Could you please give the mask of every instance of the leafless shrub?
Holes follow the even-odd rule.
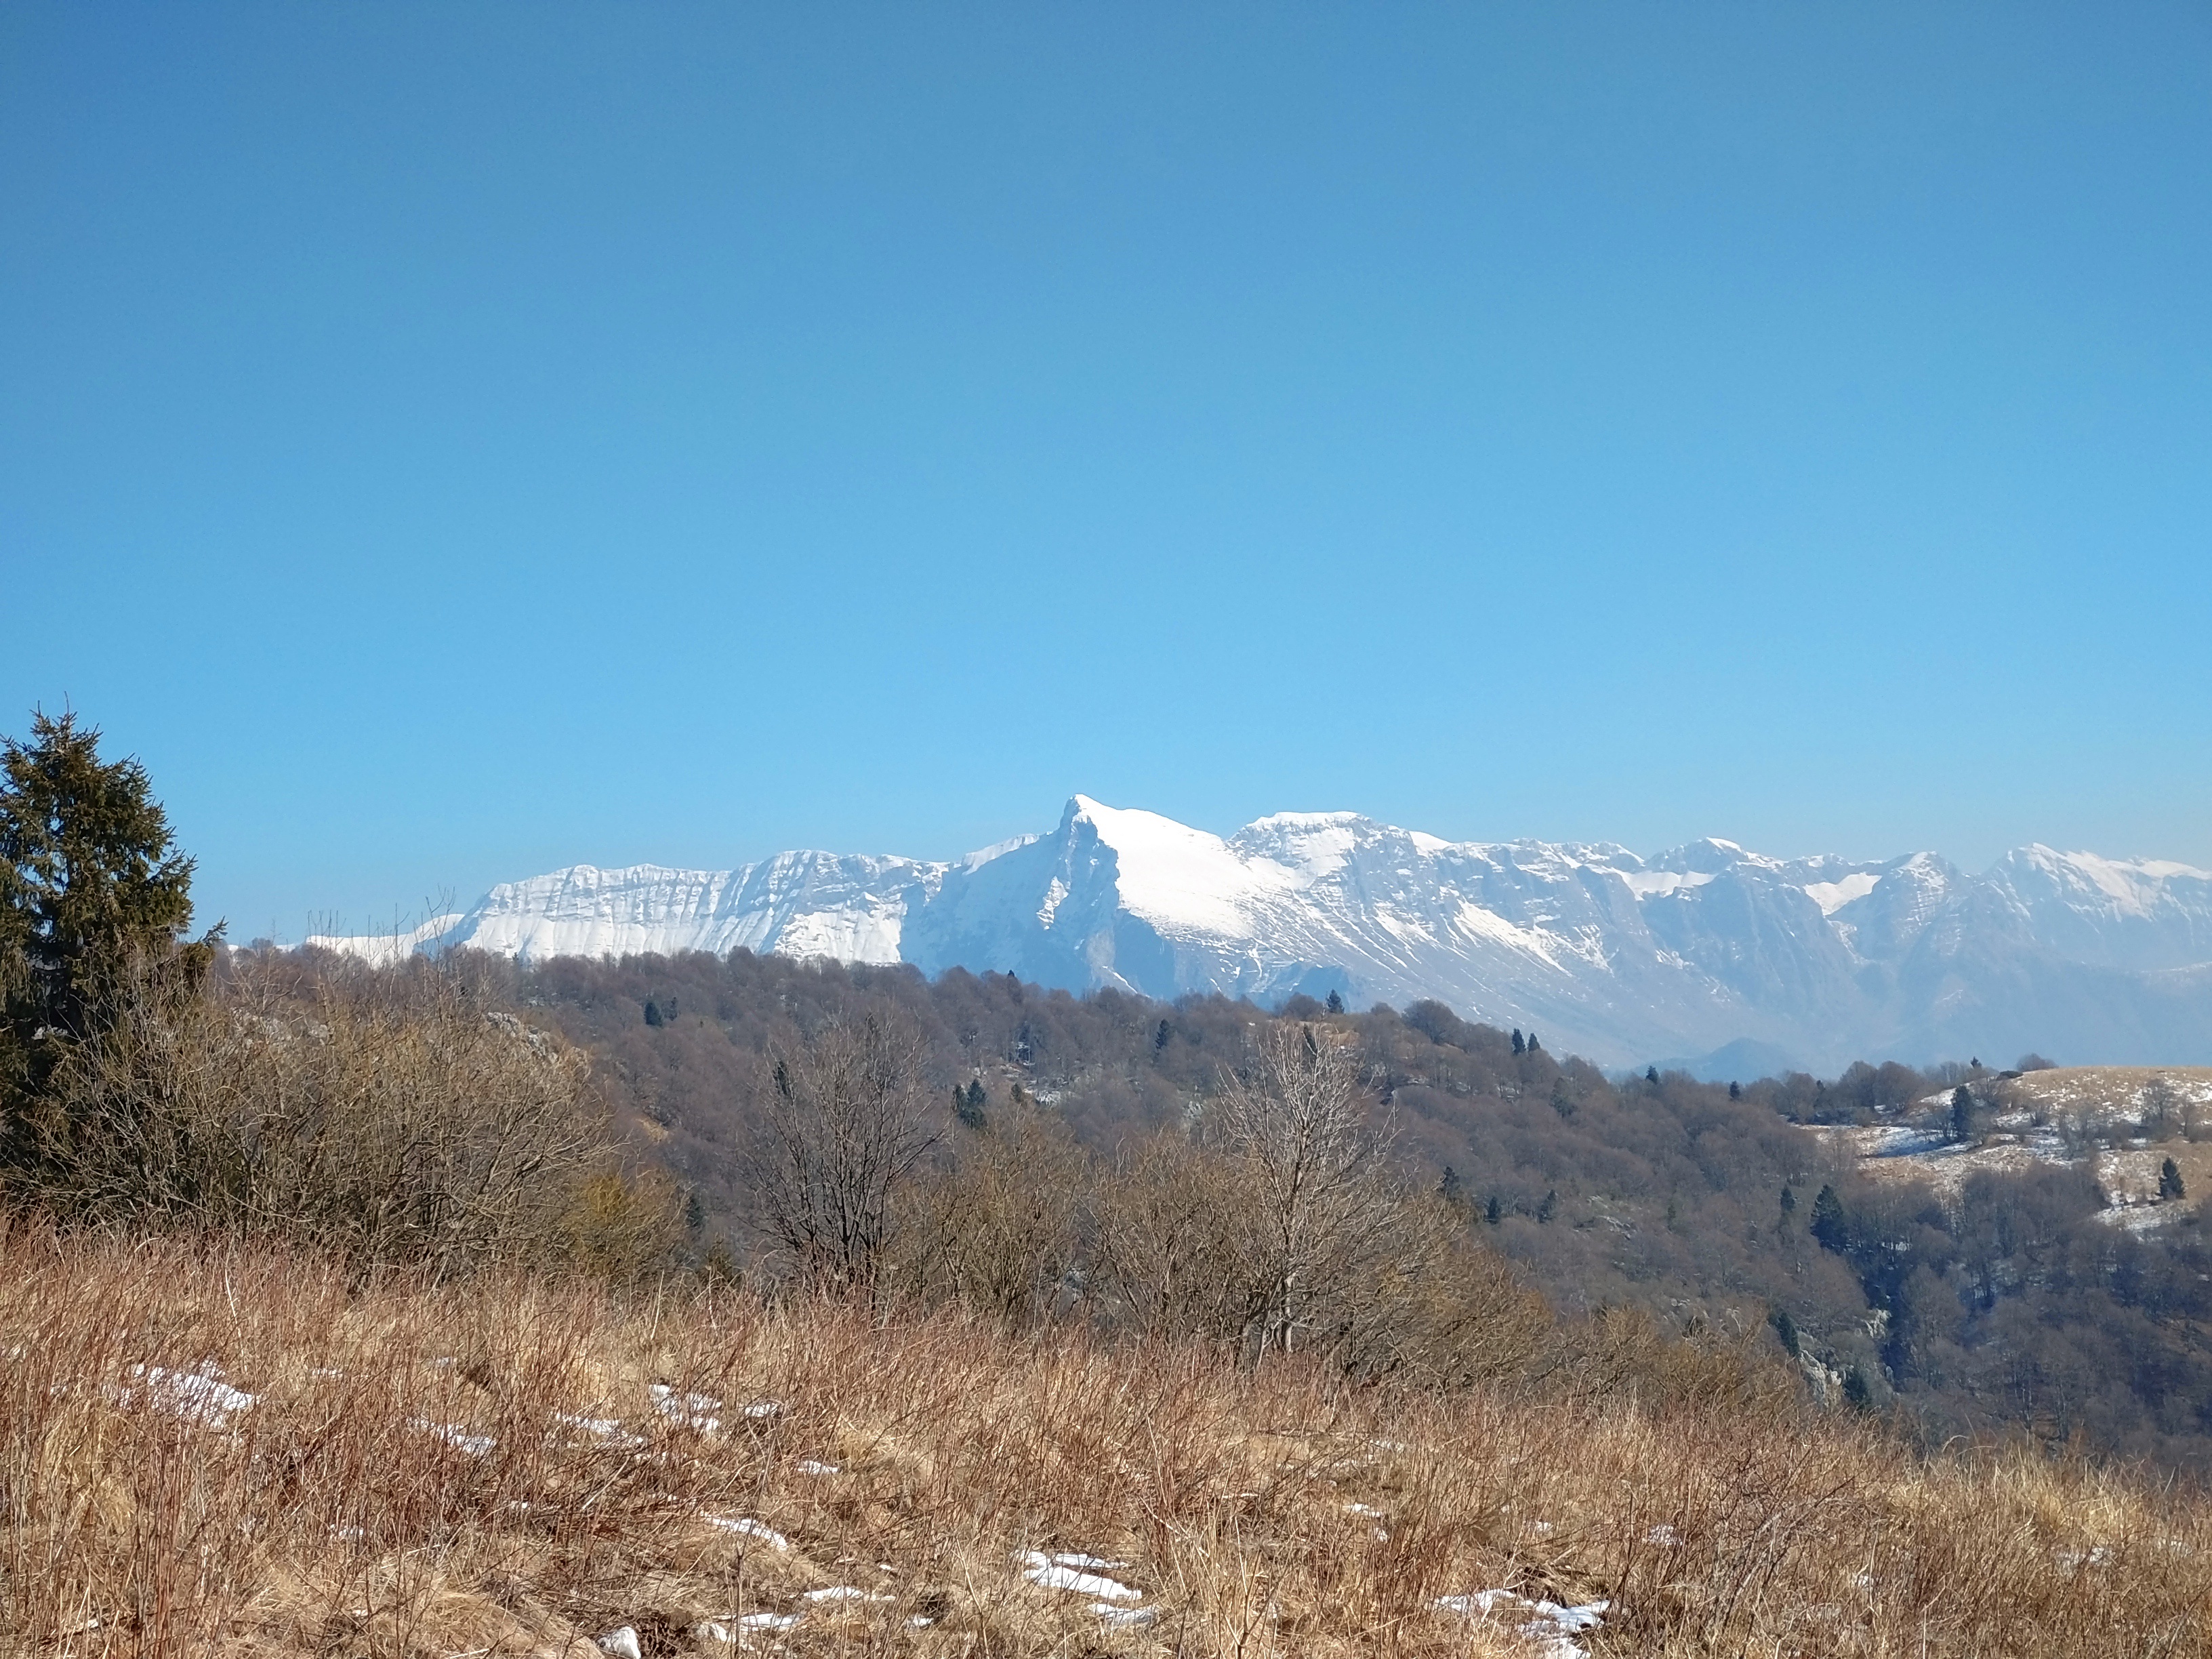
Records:
[[[1231,1344],[1239,1340],[1256,1313],[1252,1287],[1260,1275],[1249,1248],[1255,1229],[1239,1221],[1249,1194],[1226,1162],[1181,1130],[1166,1130],[1127,1150],[1099,1188],[1093,1292],[1113,1323],[1150,1335],[1196,1337]]]
[[[992,1114],[987,1128],[964,1139],[957,1159],[900,1191],[892,1238],[893,1274],[902,1288],[933,1304],[954,1301],[1018,1324],[1032,1323],[1062,1310],[1080,1297],[1079,1280],[1091,1222],[1091,1165],[1063,1121],[1023,1095]]]
[[[363,1263],[422,1261],[450,1274],[501,1255],[550,1253],[574,1227],[576,1188],[608,1155],[582,1054],[477,999],[459,971],[423,961],[403,969],[322,988],[311,1001],[284,998],[246,977],[220,994],[180,1003],[141,976],[118,995],[107,1039],[74,1049],[56,1079],[62,1130],[47,1135],[33,1197],[56,1212],[96,1223],[191,1227],[289,1237]]]
[[[767,1085],[757,1091],[758,1133],[749,1156],[754,1196],[763,1225],[802,1284],[832,1290],[867,1290],[875,1285],[890,1239],[896,1190],[934,1144],[921,1080],[925,1038],[908,1016],[879,1007],[854,1021],[831,1020],[796,1048],[772,1055]]]
[[[1442,1202],[1410,1194],[1386,1167],[1387,1139],[1370,1131],[1357,1052],[1317,1037],[1311,1028],[1278,1027],[1263,1036],[1249,1067],[1225,1085],[1217,1118],[1197,1138],[1169,1130],[1142,1146],[1102,1182],[1097,1206],[1096,1286],[1103,1305],[1121,1322],[1147,1332],[1227,1342],[1253,1363],[1272,1353],[1315,1352],[1353,1376],[1413,1376],[1451,1385],[1516,1374],[1535,1356],[1550,1328],[1549,1313],[1500,1257],[1467,1242],[1463,1220]]]

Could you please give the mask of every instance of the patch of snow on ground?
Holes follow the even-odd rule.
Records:
[[[696,1394],[678,1395],[669,1385],[656,1382],[650,1386],[649,1391],[653,1408],[663,1416],[684,1426],[693,1427],[706,1434],[716,1433],[720,1426],[718,1413],[722,1408],[722,1401]]]
[[[565,1426],[580,1430],[602,1443],[634,1447],[645,1444],[642,1437],[624,1429],[617,1419],[594,1417],[557,1412],[553,1414],[555,1421]]]
[[[1116,1565],[1079,1554],[1054,1556],[1030,1550],[1020,1553],[1014,1559],[1024,1564],[1023,1577],[1040,1588],[1068,1591],[1108,1601],[1141,1600],[1142,1592],[1107,1577],[1082,1569],[1087,1566]]]
[[[1605,1600],[1567,1607],[1543,1600],[1533,1601],[1505,1589],[1493,1589],[1440,1598],[1434,1605],[1437,1611],[1500,1624],[1510,1623],[1519,1634],[1540,1644],[1546,1659],[1582,1659],[1585,1650],[1572,1638],[1598,1628],[1610,1603]]]
[[[492,1437],[473,1433],[462,1425],[438,1423],[426,1419],[408,1419],[408,1427],[434,1435],[470,1456],[480,1458],[489,1455],[497,1443]]]
[[[143,1379],[149,1404],[184,1421],[217,1431],[228,1428],[231,1418],[257,1403],[259,1397],[230,1387],[222,1381],[220,1370],[210,1364],[191,1372],[159,1367],[134,1366],[131,1376]],[[125,1389],[120,1397],[127,1404],[132,1394]]]
[[[709,1514],[704,1517],[712,1526],[762,1541],[778,1550],[787,1550],[790,1547],[787,1538],[758,1521],[744,1517],[728,1517]]]
[[[812,1476],[829,1476],[839,1474],[842,1471],[841,1466],[810,1458],[802,1460],[796,1466],[799,1473]]]

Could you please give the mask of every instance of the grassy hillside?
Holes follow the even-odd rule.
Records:
[[[1358,1386],[1295,1358],[1241,1369],[1208,1346],[1100,1340],[1071,1327],[1020,1336],[955,1312],[916,1319],[698,1288],[634,1294],[490,1273],[459,1285],[361,1284],[311,1256],[170,1243],[102,1243],[6,1222],[0,1241],[0,1650],[20,1654],[591,1655],[629,1631],[640,1654],[1562,1654],[2191,1655],[2212,1650],[2212,1508],[2166,1485],[2027,1453],[1917,1459],[1861,1419],[1806,1413],[1761,1389],[1758,1372],[1634,1334],[1554,1355],[1549,1372],[1453,1394]],[[1544,1614],[1605,1603],[1597,1624]]]

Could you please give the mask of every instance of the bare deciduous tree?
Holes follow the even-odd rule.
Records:
[[[763,1226],[789,1258],[802,1283],[830,1289],[871,1289],[881,1268],[890,1231],[894,1190],[934,1143],[920,1079],[926,1040],[909,1018],[895,1010],[877,1009],[854,1021],[832,1021],[793,1050],[772,1055],[768,1084],[757,1103],[760,1129],[749,1157],[750,1172]]]
[[[1370,1131],[1363,1106],[1358,1051],[1309,1024],[1275,1024],[1264,1030],[1244,1071],[1226,1079],[1217,1112],[1224,1148],[1253,1182],[1251,1261],[1257,1270],[1252,1323],[1261,1351],[1297,1349],[1334,1294],[1372,1272],[1388,1255],[1397,1209],[1381,1168],[1389,1138]]]

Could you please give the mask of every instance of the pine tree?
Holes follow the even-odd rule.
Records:
[[[1771,1322],[1784,1349],[1794,1358],[1799,1357],[1801,1351],[1801,1339],[1794,1320],[1786,1309],[1777,1308],[1771,1316]]]
[[[1792,1188],[1786,1185],[1781,1190],[1779,1204],[1781,1211],[1785,1219],[1794,1213],[1796,1205],[1796,1200]]]
[[[1345,1003],[1340,992],[1333,988],[1328,994],[1326,1004],[1327,1012],[1331,1015],[1341,1015],[1345,1011]]]
[[[1536,1219],[1540,1223],[1549,1223],[1557,1213],[1559,1200],[1556,1189],[1550,1189],[1539,1205],[1536,1213]]]
[[[1532,1029],[1528,1034],[1527,1045],[1529,1053],[1541,1053],[1540,1045],[1535,1034]]]
[[[1171,1023],[1166,1018],[1162,1018],[1158,1023],[1153,1039],[1153,1047],[1156,1054],[1163,1052],[1170,1041],[1172,1034]]]
[[[1813,1237],[1824,1249],[1841,1253],[1848,1240],[1848,1221],[1840,1200],[1831,1185],[1824,1184],[1814,1200],[1810,1228]]]
[[[1568,1089],[1565,1078],[1562,1075],[1554,1078],[1549,1103],[1554,1111],[1562,1118],[1571,1118],[1576,1110],[1577,1103]]]
[[[180,944],[191,916],[190,886],[194,861],[176,850],[163,809],[153,797],[147,772],[137,759],[103,763],[97,753],[100,733],[68,713],[57,720],[34,711],[30,743],[0,739],[0,1161],[30,1158],[28,1109],[44,1099],[55,1068],[70,1047],[102,1038],[128,973],[149,969],[161,988],[181,996],[198,986],[211,965],[221,924],[193,945]]]
[[[1503,1210],[1501,1200],[1496,1194],[1492,1194],[1488,1200],[1485,1211],[1485,1218],[1487,1224],[1493,1227],[1499,1225],[1502,1222]]]
[[[1462,1182],[1453,1166],[1447,1164],[1443,1169],[1437,1191],[1439,1196],[1447,1202],[1457,1206],[1464,1202]]]
[[[1976,1103],[1971,1091],[1963,1084],[1954,1090],[1951,1101],[1950,1119],[1952,1137],[1954,1141],[1963,1142],[1972,1136]]]
[[[1525,1055],[1527,1047],[1522,1033],[1516,1028],[1512,1030],[1510,1038],[1512,1052],[1517,1057]]]
[[[987,1097],[981,1078],[973,1079],[964,1091],[957,1084],[952,1090],[953,1109],[957,1120],[971,1131],[981,1132],[988,1128],[988,1118],[985,1107]]]
[[[1729,1086],[1729,1097],[1731,1101],[1740,1101],[1741,1097],[1741,1085],[1738,1082],[1732,1080]]]
[[[1661,1080],[1655,1064],[1647,1067],[1645,1080],[1650,1086],[1656,1087]]]
[[[648,999],[645,1005],[643,1014],[645,1024],[650,1027],[659,1028],[664,1024],[664,1018],[656,1000]]]
[[[2158,1194],[2160,1200],[2179,1200],[2185,1198],[2185,1187],[2182,1175],[2175,1160],[2170,1156],[2162,1161],[2159,1180]]]

